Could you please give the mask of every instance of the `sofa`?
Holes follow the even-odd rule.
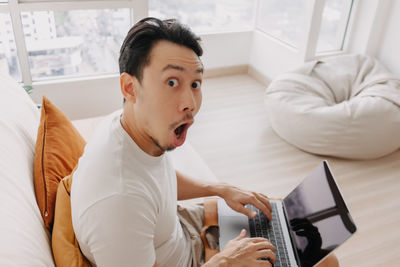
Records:
[[[41,213],[39,209],[35,193],[34,176],[34,166],[36,143],[41,115],[39,108],[21,86],[11,78],[0,75],[0,219],[0,266],[55,266],[51,245],[51,234],[45,224]],[[215,176],[188,142],[181,148],[171,153],[174,164],[177,169],[192,176],[207,180],[216,180]],[[84,139],[88,139],[102,117],[93,119],[85,119],[73,122],[82,135]]]

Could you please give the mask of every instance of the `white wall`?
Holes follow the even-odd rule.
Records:
[[[103,77],[82,78],[77,80],[66,80],[43,82],[33,84],[34,90],[32,97],[36,103],[40,103],[44,94],[72,120],[105,115],[122,107],[122,96],[120,92],[119,81],[119,75],[116,74]],[[248,64],[249,58],[249,52],[252,34],[252,31],[243,32],[201,35],[204,52],[202,59],[205,69],[215,69]]]
[[[392,72],[400,75],[400,51],[399,53],[400,41],[399,29],[400,23],[400,1],[396,0],[361,0],[357,1],[354,10],[355,14],[354,24],[350,32],[350,38],[348,46],[348,52],[355,53],[367,54],[375,57]]]
[[[400,1],[396,0],[392,0],[384,30],[381,36],[380,43],[377,48],[376,55],[379,60],[392,72],[400,76]]]
[[[249,65],[259,73],[269,80],[271,80],[279,74],[286,72],[295,68],[303,63],[300,53],[295,49],[286,45],[275,39],[271,37],[259,30],[254,30],[253,35],[252,42],[250,48]]]
[[[241,65],[245,65],[249,63],[250,46],[252,38],[252,31],[246,31],[242,32],[234,32],[228,33],[210,34],[202,35],[202,45],[204,52],[202,59],[205,69],[214,69]]]
[[[381,31],[377,31],[379,27],[372,27],[377,19],[382,24],[382,17],[378,16],[376,9],[380,7],[380,1],[374,0],[365,0],[361,1],[355,1],[354,6],[352,12],[352,21],[351,28],[348,34],[347,49],[348,52],[355,53],[368,54],[372,55],[376,47],[379,35]]]

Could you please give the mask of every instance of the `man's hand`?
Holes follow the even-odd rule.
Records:
[[[224,199],[228,205],[234,210],[243,214],[249,217],[254,217],[256,214],[252,211],[243,207],[248,204],[251,204],[263,212],[270,221],[272,219],[271,214],[271,206],[268,197],[262,194],[245,190],[243,190],[225,183],[211,183],[202,181],[198,179],[193,179],[177,171],[176,173],[177,177],[178,200],[182,200],[194,198],[213,196],[218,196]]]
[[[221,252],[212,257],[203,267],[208,266],[228,266],[232,267],[251,266],[271,266],[276,262],[276,257],[274,253],[275,249],[273,245],[265,238],[246,238],[246,231],[243,229],[239,236],[232,240],[228,242]],[[261,258],[266,258],[269,260],[261,260]]]
[[[260,193],[244,190],[238,188],[227,184],[218,184],[218,196],[224,199],[228,206],[229,206],[234,210],[241,213],[249,217],[255,217],[256,213],[249,209],[245,208],[245,205],[250,204],[254,206],[263,212],[267,217],[271,221],[272,220],[271,213],[272,208],[271,207],[268,197]]]

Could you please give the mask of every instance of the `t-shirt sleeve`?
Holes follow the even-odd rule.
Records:
[[[155,250],[153,241],[154,237],[155,224],[157,215],[157,208],[149,196],[143,195],[128,196],[122,195],[113,195],[95,203],[84,212],[79,219],[79,223],[80,235],[77,242],[82,242],[88,246],[85,248],[89,250],[97,266],[141,266],[139,267],[153,266],[156,260]]]

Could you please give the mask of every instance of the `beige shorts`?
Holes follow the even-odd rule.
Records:
[[[204,264],[204,246],[201,237],[201,231],[203,227],[204,223],[204,212],[203,203],[199,203],[187,202],[183,201],[178,204],[177,213],[181,224],[186,236],[190,237],[191,241],[192,267],[198,267]],[[219,233],[218,228],[211,228],[207,231],[206,236],[208,243],[212,249],[218,248]]]

